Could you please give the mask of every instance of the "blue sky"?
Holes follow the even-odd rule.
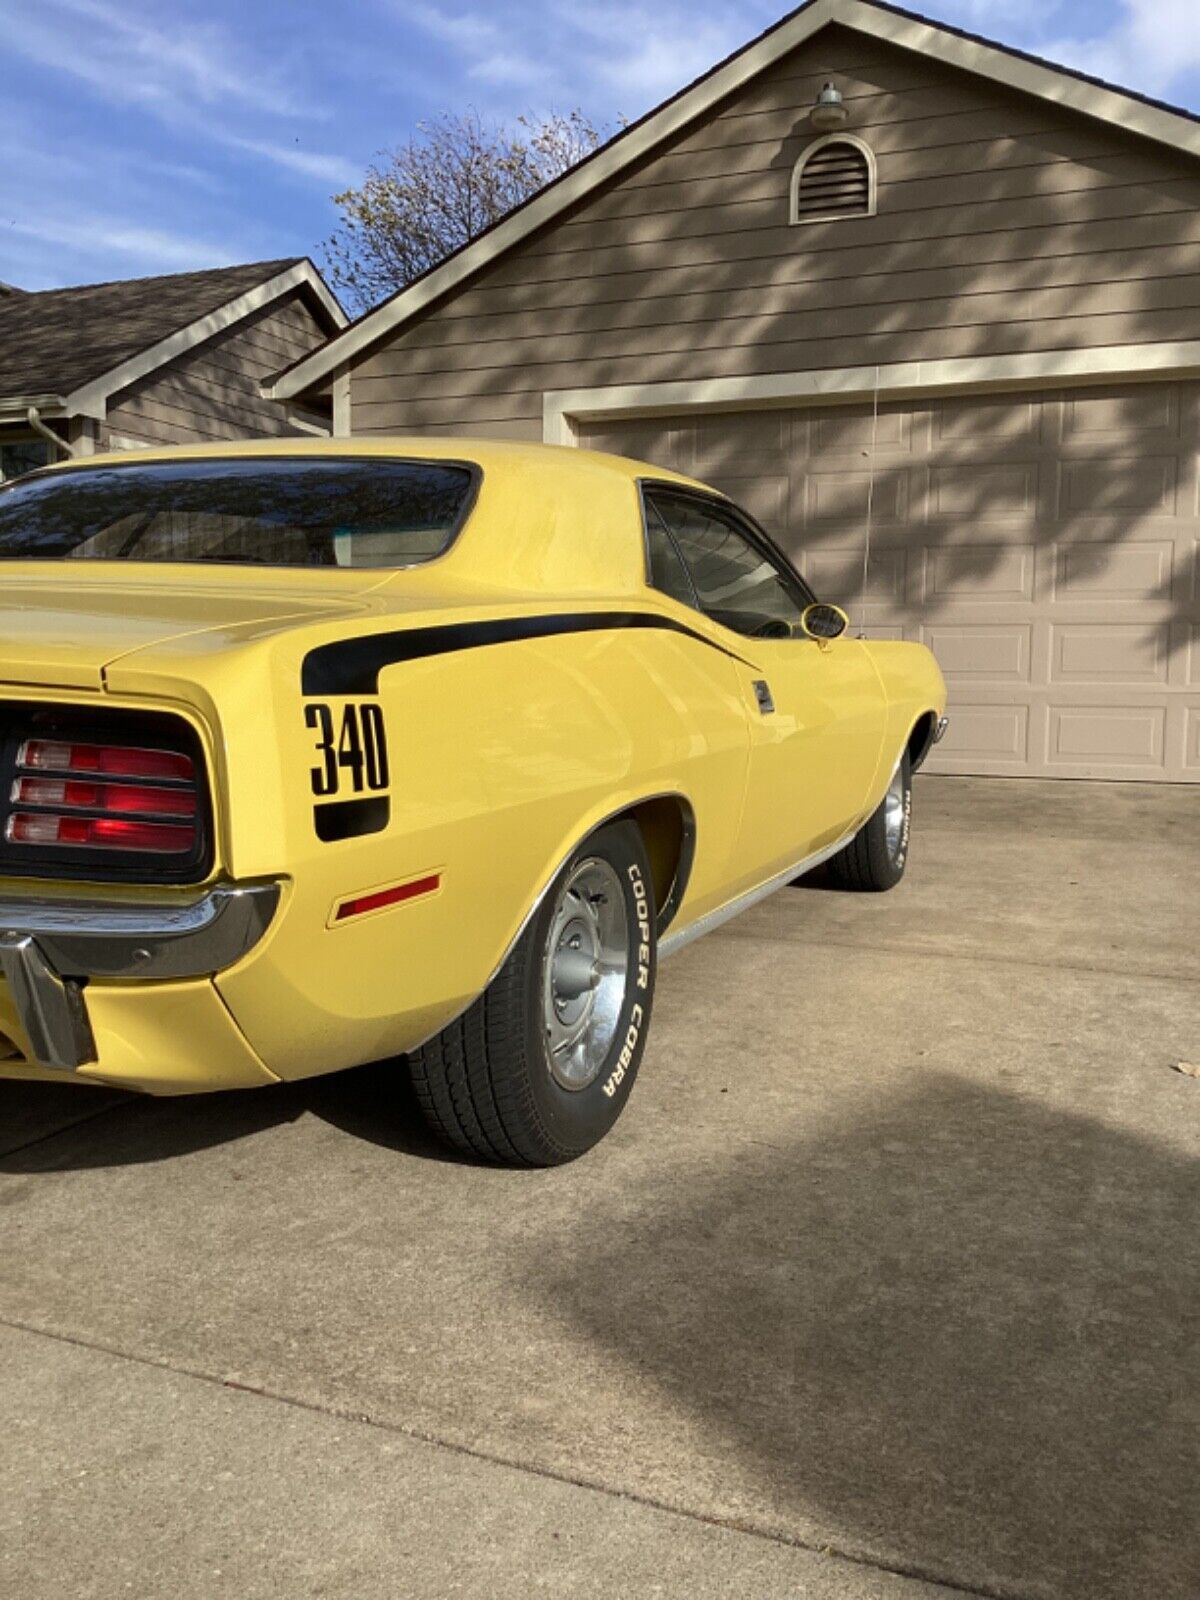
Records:
[[[783,14],[781,0],[450,0],[21,0],[0,0],[0,278],[33,289],[305,253],[321,261],[321,244],[337,221],[330,195],[358,179],[377,151],[406,137],[421,117],[470,105],[495,118],[580,106],[597,122],[636,117]],[[931,0],[914,9],[1200,110],[1200,4],[1195,0]]]

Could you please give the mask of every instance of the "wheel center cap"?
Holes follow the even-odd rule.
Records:
[[[555,1001],[565,1007],[570,1007],[594,990],[599,980],[596,945],[594,931],[581,919],[572,919],[562,931],[552,962],[552,984]]]

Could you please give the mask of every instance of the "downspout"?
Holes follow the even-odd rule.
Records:
[[[43,420],[37,407],[32,405],[27,408],[26,417],[28,424],[33,431],[48,441],[66,458],[74,457],[75,452],[72,446],[47,426]]]

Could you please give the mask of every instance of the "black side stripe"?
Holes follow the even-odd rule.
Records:
[[[314,810],[314,825],[318,838],[323,842],[333,842],[379,832],[387,827],[390,817],[390,801],[384,796],[315,805]]]
[[[302,693],[306,695],[377,695],[379,674],[383,667],[438,655],[523,640],[594,631],[646,628],[675,632],[688,636],[739,661],[747,659],[673,619],[639,612],[600,612],[533,616],[408,629],[344,640],[316,647],[307,653],[302,664]]]

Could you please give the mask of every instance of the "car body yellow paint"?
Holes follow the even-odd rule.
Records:
[[[0,699],[167,710],[183,714],[200,733],[214,802],[215,855],[208,883],[283,880],[283,901],[264,938],[231,969],[183,983],[90,981],[85,993],[100,1058],[75,1074],[36,1067],[0,980],[0,1074],[105,1082],[165,1093],[301,1078],[413,1049],[462,1011],[487,984],[570,851],[606,818],[664,796],[694,828],[694,854],[669,932],[676,937],[739,897],[851,834],[876,807],[916,726],[944,711],[945,686],[931,654],[909,643],[747,638],[648,586],[638,480],[691,484],[679,475],[630,461],[554,447],[425,438],[281,441],[136,453],[138,462],[238,456],[400,457],[475,462],[482,473],[476,505],[446,554],[409,570],[302,569],[99,561],[5,561],[0,569]],[[379,705],[390,752],[389,821],[382,831],[325,842],[316,835],[311,775],[318,755],[305,707],[318,698],[336,721],[348,706]],[[381,667],[376,693],[304,694],[304,658],[321,646],[420,629],[599,614],[625,622],[432,654]],[[436,872],[438,891],[340,921],[339,903]],[[0,894],[98,895],[97,886],[0,877]],[[194,897],[198,889],[105,888],[106,898]],[[126,456],[66,463],[50,472],[89,472]],[[767,682],[776,708],[764,716],[755,684]]]

